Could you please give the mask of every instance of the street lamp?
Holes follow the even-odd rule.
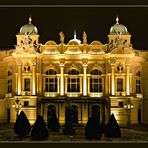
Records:
[[[131,110],[133,107],[133,106],[132,102],[128,99],[126,103],[125,102],[124,107],[127,111],[127,126],[128,128],[131,124]]]
[[[17,118],[22,107],[22,105],[20,101],[19,99],[18,101],[18,97],[15,101],[15,103],[14,101],[12,107],[15,108],[16,112],[16,116]]]

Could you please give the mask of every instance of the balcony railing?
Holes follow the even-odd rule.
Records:
[[[76,97],[80,96],[80,93],[78,92],[68,92],[67,95],[69,97]]]
[[[57,96],[57,92],[44,92],[44,96],[47,97],[56,97]]]
[[[91,91],[90,96],[91,97],[102,97],[103,95],[103,93],[102,92],[96,93],[92,93]]]

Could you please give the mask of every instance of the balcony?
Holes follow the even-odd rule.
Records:
[[[126,92],[122,91],[119,91],[114,94],[117,96],[126,96]]]
[[[79,97],[80,96],[80,92],[67,92],[67,96],[70,97]]]
[[[44,92],[44,96],[47,97],[56,97],[57,96],[57,92]]]
[[[30,91],[22,91],[22,96],[31,96],[32,94],[32,92]]]
[[[143,94],[136,94],[136,97],[139,98],[143,98]]]
[[[5,98],[11,98],[12,97],[12,93],[6,93],[5,96]]]
[[[102,97],[103,95],[103,93],[101,92],[97,93],[90,93],[90,97]]]

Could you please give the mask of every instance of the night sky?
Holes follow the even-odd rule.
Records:
[[[40,43],[44,43],[49,40],[53,40],[59,43],[59,31],[63,31],[65,35],[65,43],[68,43],[69,40],[73,38],[73,33],[76,28],[77,34],[77,38],[82,40],[82,34],[84,30],[87,34],[89,44],[91,42],[94,40],[98,40],[103,43],[107,43],[108,39],[107,35],[109,34],[110,27],[115,24],[115,20],[117,13],[119,17],[119,23],[120,23],[126,26],[129,32],[132,36],[132,43],[134,48],[142,50],[148,50],[148,7],[146,8],[134,7],[136,8],[127,8],[123,7],[123,8],[116,7],[108,8],[110,7],[104,8],[99,7],[93,8],[89,7],[82,7],[78,8],[74,7],[61,7],[63,8],[58,7],[51,8],[53,7],[43,8],[39,6],[35,8],[27,7],[23,8],[23,7],[17,8],[19,7],[13,7],[9,8],[5,7],[4,8],[0,7],[0,49],[6,49],[13,48],[16,43],[16,38],[15,36],[23,25],[28,23],[28,20],[30,13],[32,17],[32,22],[38,29],[40,37]]]

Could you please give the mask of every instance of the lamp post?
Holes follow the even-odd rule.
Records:
[[[14,101],[16,102],[13,102],[13,106],[12,106],[16,111],[16,120],[18,116],[19,114],[20,109],[21,111],[22,106],[21,101],[20,103],[20,99],[19,101],[18,98]]]
[[[131,124],[131,110],[133,107],[133,106],[132,102],[128,99],[126,103],[125,102],[124,107],[127,111],[127,126],[128,128]]]

